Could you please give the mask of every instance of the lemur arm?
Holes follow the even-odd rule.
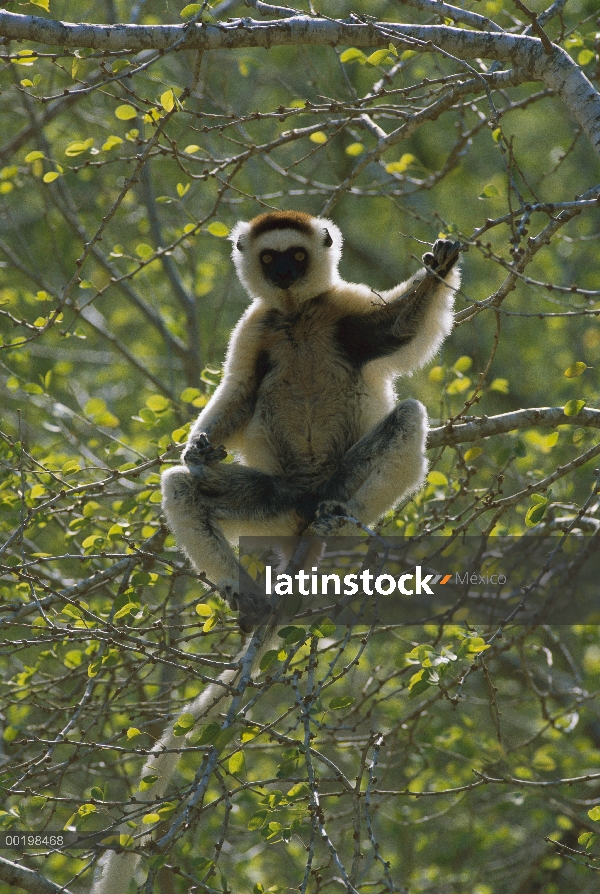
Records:
[[[186,453],[203,433],[213,445],[226,444],[242,430],[252,417],[258,388],[265,372],[263,357],[260,347],[261,320],[264,315],[263,309],[252,306],[242,317],[233,331],[228,348],[223,378],[206,407],[202,411],[190,431]]]
[[[427,362],[436,352],[451,327],[454,292],[460,281],[459,273],[451,271],[458,259],[460,244],[449,240],[437,240],[432,251],[425,254],[422,259],[427,266],[408,281],[384,294],[385,305],[371,306],[363,313],[354,312],[343,317],[338,323],[337,341],[344,354],[354,365],[361,366],[372,361],[393,357],[399,372],[408,372]]]

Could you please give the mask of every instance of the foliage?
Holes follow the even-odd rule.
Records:
[[[0,671],[0,830],[104,829],[127,817],[122,844],[133,847],[143,830],[171,836],[162,851],[145,849],[141,876],[147,892],[324,890],[436,892],[516,894],[596,891],[600,859],[598,798],[600,726],[597,697],[600,651],[596,626],[419,627],[286,629],[262,658],[232,726],[221,723],[229,705],[202,724],[178,713],[238,652],[241,641],[233,613],[185,563],[161,524],[159,472],[178,456],[190,424],[218,382],[224,347],[247,301],[233,274],[226,237],[235,222],[270,208],[295,208],[333,216],[345,235],[342,275],[384,289],[418,269],[422,252],[441,233],[461,240],[466,249],[456,328],[433,365],[398,388],[425,401],[439,438],[424,492],[387,518],[384,532],[407,535],[525,535],[530,529],[567,536],[600,532],[597,494],[600,277],[598,266],[598,156],[558,96],[522,69],[489,59],[459,58],[416,41],[387,39],[387,47],[280,45],[209,50],[117,52],[10,41],[2,44],[0,191],[1,462]],[[522,4],[493,0],[473,6],[491,30],[549,35],[598,87],[600,74],[594,0],[554,4],[554,14],[531,21]],[[214,5],[161,2],[41,0],[7,10],[55,19],[159,25],[220,21],[249,13],[241,1]],[[175,726],[185,754],[168,798],[132,806],[144,757],[168,721]],[[437,17],[428,2],[323,2],[323,15],[474,27],[466,4]],[[26,856],[23,863],[73,892],[88,891],[96,850]],[[454,442],[448,424],[529,408],[564,407],[560,422],[541,413],[510,432]],[[197,797],[182,825],[180,804]],[[0,894],[12,891],[0,867]]]

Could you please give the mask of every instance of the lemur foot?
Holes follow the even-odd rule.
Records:
[[[347,525],[346,518],[349,514],[347,507],[345,505],[335,501],[325,501],[318,506],[314,520],[304,533],[309,536],[330,536],[334,535]]]
[[[422,257],[423,264],[441,276],[445,276],[452,268],[458,260],[461,247],[461,242],[446,239],[439,239],[433,244],[431,252],[426,252]]]
[[[182,453],[182,459],[193,473],[195,467],[200,467],[215,464],[226,458],[227,452],[224,446],[213,447],[208,437],[205,433],[201,433],[188,444]]]
[[[224,578],[216,585],[220,594],[234,611],[239,611],[238,625],[243,633],[249,633],[269,615],[271,608],[265,595],[254,581],[248,576],[240,588],[240,581],[230,578]]]

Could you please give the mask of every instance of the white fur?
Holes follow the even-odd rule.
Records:
[[[285,292],[295,303],[301,303],[327,291],[341,283],[337,269],[341,258],[343,239],[340,229],[330,220],[325,218],[311,218],[313,233],[309,236],[294,229],[270,230],[252,239],[251,252],[248,237],[252,225],[245,222],[238,223],[229,236],[233,245],[232,256],[239,278],[252,298],[260,298],[272,306],[281,308],[282,290],[265,280],[260,261],[260,252],[269,248],[280,252],[296,245],[302,245],[308,249],[310,259],[308,272]],[[324,243],[326,230],[334,243],[327,248]]]

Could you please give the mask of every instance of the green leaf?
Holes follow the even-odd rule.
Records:
[[[300,782],[296,784],[287,792],[286,797],[290,800],[292,800],[306,796],[310,794],[310,790],[308,785],[304,782]]]
[[[587,849],[593,844],[597,836],[592,832],[588,831],[581,834],[578,838],[578,843]]]
[[[340,61],[343,63],[348,63],[357,61],[361,64],[365,64],[367,60],[366,54],[362,51],[356,48],[349,48],[340,55]]]
[[[179,736],[185,735],[194,725],[196,721],[193,715],[188,712],[183,712],[177,719],[173,729],[174,735]]]
[[[194,741],[194,745],[208,745],[213,743],[219,734],[221,730],[220,724],[216,722],[211,722],[204,727],[198,739]]]
[[[482,199],[493,197],[500,195],[499,189],[492,183],[487,184],[479,195],[479,198]]]
[[[262,657],[259,664],[259,668],[261,672],[265,672],[277,659],[278,654],[278,650],[267,650]]]
[[[248,823],[247,827],[249,831],[253,831],[259,829],[263,827],[268,816],[270,812],[268,809],[263,809],[256,812],[251,818]]]
[[[147,825],[152,824],[159,822],[161,818],[158,813],[150,813],[145,815],[144,815],[142,819],[142,823]]]
[[[189,18],[197,14],[202,9],[202,5],[198,3],[193,3],[185,6],[180,12],[180,17],[185,18]]]
[[[244,753],[241,751],[237,751],[229,758],[228,767],[229,772],[233,775],[239,775],[243,774],[245,767]]]
[[[381,64],[388,59],[389,51],[386,49],[382,49],[374,52],[366,58],[366,63],[373,66],[377,66]]]
[[[484,452],[482,447],[474,447],[469,449],[465,452],[464,457],[465,461],[470,462],[479,456]]]
[[[354,703],[355,698],[350,696],[339,696],[332,699],[329,703],[329,710],[339,710],[348,707]]]
[[[139,787],[139,791],[145,791],[152,787],[158,780],[160,776],[150,774],[143,777],[140,782]]]
[[[528,509],[525,518],[525,524],[529,527],[534,527],[541,521],[545,513],[548,501],[544,500],[543,502],[537,502]]]
[[[295,626],[282,627],[278,632],[278,636],[282,638],[287,644],[291,644],[302,641],[306,638],[306,632],[303,628]]]
[[[588,811],[588,814],[589,818],[595,821],[600,821],[600,806],[596,806],[594,807]]]
[[[581,410],[584,406],[586,402],[585,400],[578,400],[572,399],[566,403],[563,409],[564,415],[569,417],[578,415]]]
[[[586,369],[588,368],[586,363],[580,361],[572,364],[565,370],[563,375],[568,378],[573,378],[581,376]]]

